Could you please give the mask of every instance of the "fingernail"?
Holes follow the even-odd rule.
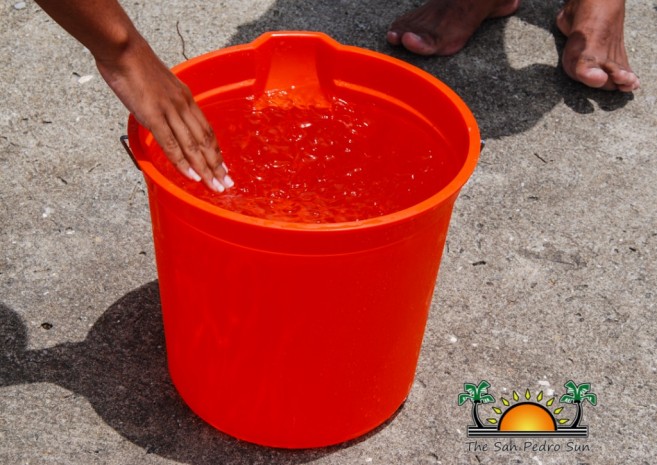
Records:
[[[213,178],[212,183],[213,186],[217,192],[221,193],[225,191],[225,187],[215,178]]]
[[[228,175],[226,175],[223,179],[223,184],[224,184],[226,188],[231,188],[234,186],[234,182],[230,176]]]
[[[201,181],[201,179],[202,179],[200,175],[194,171],[192,167],[189,167],[187,173],[189,178],[197,182]]]
[[[229,170],[228,169],[225,163],[223,162],[222,161],[222,166],[224,169],[227,174]]]

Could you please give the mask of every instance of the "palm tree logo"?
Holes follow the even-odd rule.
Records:
[[[597,395],[591,392],[591,383],[576,384],[572,379],[565,383],[566,393],[559,398],[559,404],[574,404],[576,408],[574,420],[559,417],[564,412],[565,406],[554,406],[557,397],[551,395],[545,396],[542,390],[533,396],[530,390],[526,389],[523,395],[514,390],[510,398],[500,397],[501,406],[495,405],[491,407],[493,415],[483,421],[480,417],[479,406],[483,404],[493,404],[497,400],[487,391],[491,386],[488,381],[482,380],[478,384],[470,383],[464,383],[464,391],[458,395],[458,406],[464,405],[469,400],[472,404],[472,419],[474,424],[468,426],[468,437],[588,437],[588,426],[581,426],[584,402],[588,402],[593,406],[597,406]]]
[[[477,385],[470,383],[465,383],[464,388],[465,392],[460,393],[458,397],[458,405],[461,406],[467,401],[472,401],[472,417],[475,425],[479,428],[485,428],[479,417],[478,406],[480,404],[492,403],[496,401],[493,396],[487,393],[487,389],[491,386],[489,382],[483,380]]]
[[[593,393],[590,393],[591,389],[590,383],[583,383],[579,385],[575,384],[571,379],[563,386],[567,388],[567,393],[562,396],[559,401],[562,403],[575,404],[577,409],[575,419],[573,420],[572,427],[577,428],[581,421],[583,414],[583,402],[588,401],[593,406],[597,406],[597,395]]]

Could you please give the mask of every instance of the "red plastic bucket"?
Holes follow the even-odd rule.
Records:
[[[305,99],[352,93],[411,112],[445,142],[443,162],[446,179],[436,180],[436,192],[409,207],[378,217],[338,223],[297,223],[252,217],[219,207],[175,184],[151,159],[156,148],[151,135],[130,116],[128,127],[130,147],[148,185],[169,370],[177,390],[194,412],[221,431],[250,442],[283,448],[305,448],[336,444],[364,434],[386,421],[400,407],[411,389],[452,208],[459,191],[474,170],[480,149],[480,136],[473,115],[457,95],[434,77],[404,62],[360,48],[341,45],[323,34],[304,32],[267,33],[249,44],[227,48],[187,61],[173,70],[190,88],[202,110],[216,100],[246,98],[273,89],[293,88]],[[239,166],[239,159],[226,160],[230,168]]]

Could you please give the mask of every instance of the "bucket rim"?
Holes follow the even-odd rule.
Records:
[[[324,223],[310,223],[290,222],[249,216],[216,206],[189,193],[164,176],[150,160],[141,144],[139,130],[141,126],[132,113],[128,118],[128,140],[138,166],[147,177],[170,194],[186,204],[205,213],[238,223],[264,228],[284,230],[311,231],[343,231],[372,228],[411,220],[421,214],[438,207],[446,201],[459,193],[476,168],[481,148],[481,140],[478,125],[470,109],[456,92],[433,75],[407,62],[384,54],[360,47],[341,44],[325,33],[309,31],[275,31],[264,33],[251,42],[227,47],[206,53],[177,64],[170,70],[176,75],[201,62],[224,55],[244,51],[252,51],[265,42],[278,37],[313,37],[340,51],[350,51],[395,65],[428,81],[442,92],[457,109],[468,131],[468,147],[464,162],[450,182],[433,195],[404,209],[380,216],[346,222]]]

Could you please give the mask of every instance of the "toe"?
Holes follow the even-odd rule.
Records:
[[[570,77],[592,88],[603,88],[610,89],[615,88],[615,84],[610,80],[609,70],[603,69],[595,58],[590,56],[581,56],[570,66],[566,66],[567,60],[564,61],[564,66]]]
[[[622,92],[626,92],[629,93],[634,91],[638,89],[638,88],[633,85],[618,85],[616,89]]]
[[[620,90],[624,92],[631,92],[638,89],[640,84],[638,78],[633,72],[623,69],[619,69],[610,73],[610,79],[616,86]]]
[[[398,31],[390,30],[387,33],[387,39],[388,43],[389,43],[396,46],[401,44],[401,37]]]
[[[571,24],[563,9],[557,14],[556,21],[556,25],[560,32],[566,36],[569,36],[571,31]]]
[[[576,72],[576,79],[588,86],[594,88],[602,88],[612,85],[606,72],[600,68],[594,67],[579,67]]]
[[[436,54],[436,48],[433,42],[415,33],[411,32],[405,32],[401,37],[401,42],[405,48],[414,53],[427,56]]]

